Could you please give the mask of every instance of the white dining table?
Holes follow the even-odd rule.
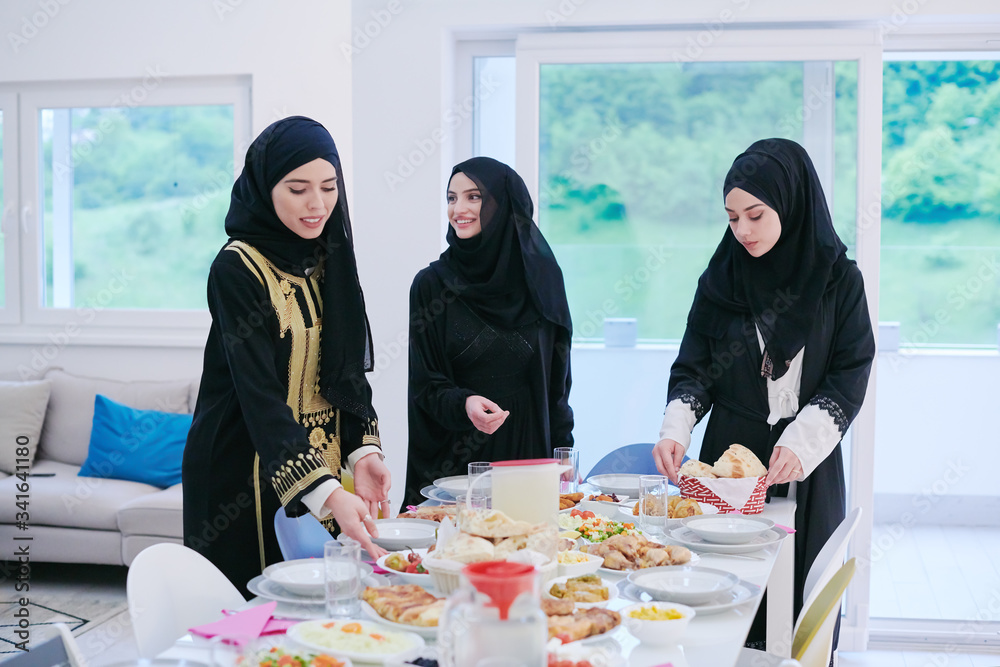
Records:
[[[623,626],[615,630],[613,637],[628,667],[653,667],[670,664],[674,667],[727,667],[735,664],[761,600],[761,595],[743,604],[719,613],[694,616],[678,645],[670,647],[652,647],[639,643]],[[790,653],[793,623],[792,600],[794,561],[794,533],[779,542],[746,555],[727,555],[701,552],[696,565],[730,571],[745,581],[768,590],[767,637],[769,651],[787,658]],[[184,660],[210,664],[208,642],[187,635],[157,657],[170,660]],[[780,525],[794,526],[795,500],[774,498],[765,506],[762,515]],[[621,595],[609,604],[610,609],[620,609],[635,602]],[[247,608],[268,601],[260,597],[246,603]]]

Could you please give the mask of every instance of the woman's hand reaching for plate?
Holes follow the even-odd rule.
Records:
[[[660,473],[667,476],[674,484],[678,484],[678,471],[682,463],[686,448],[676,441],[669,439],[663,439],[656,443],[653,449],[653,456],[656,466]]]

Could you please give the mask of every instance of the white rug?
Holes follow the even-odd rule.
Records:
[[[93,629],[102,623],[126,610],[127,600],[97,600],[76,594],[67,596],[47,595],[27,596],[30,602],[27,606],[30,636],[28,648],[39,645],[59,632],[51,624],[62,622],[66,624],[75,636]],[[22,641],[15,631],[20,629],[15,613],[22,608],[17,599],[5,595],[0,601],[0,661],[23,653],[13,645]]]

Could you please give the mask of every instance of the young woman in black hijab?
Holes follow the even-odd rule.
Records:
[[[225,225],[230,238],[211,265],[207,298],[212,316],[199,395],[183,459],[184,543],[209,558],[240,590],[267,565],[282,560],[273,527],[273,517],[281,505],[290,517],[313,512],[333,534],[339,529],[358,540],[373,555],[385,553],[370,542],[380,502],[387,501],[390,478],[382,459],[377,422],[365,373],[371,369],[371,338],[358,276],[339,154],[329,132],[319,123],[304,117],[289,117],[267,127],[249,148],[242,173],[234,185]],[[346,491],[339,483],[341,465],[353,471],[356,496]]]
[[[405,505],[423,501],[420,490],[440,477],[466,473],[468,462],[551,457],[553,447],[572,446],[573,413],[569,405],[571,322],[562,274],[551,249],[532,220],[533,206],[523,180],[508,165],[480,156],[455,166],[448,187],[449,249],[414,278],[410,294],[409,389],[408,398],[409,440]]]
[[[789,139],[771,139],[755,142],[735,160],[725,180],[724,197],[730,225],[699,282],[677,359],[671,369],[666,412],[654,456],[659,470],[674,481],[694,425],[711,409],[699,459],[712,465],[731,443],[742,443],[768,464],[769,493],[786,496],[789,482],[796,482],[794,614],[800,611],[805,574],[823,545],[845,516],[845,480],[840,441],[863,403],[876,348],[861,274],[835,231],[818,177],[804,148]],[[760,647],[764,639],[763,613],[759,613],[747,643]]]

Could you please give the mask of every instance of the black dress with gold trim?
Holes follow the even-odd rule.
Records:
[[[236,240],[219,253],[209,272],[208,301],[213,320],[206,346],[203,377],[183,460],[184,518],[184,543],[207,557],[246,595],[246,584],[267,565],[282,560],[273,526],[274,513],[283,505],[291,517],[309,512],[301,498],[323,482],[338,476],[349,455],[364,445],[379,445],[377,421],[350,430],[363,435],[355,442],[341,442],[342,420],[358,418],[333,408],[318,390],[319,335],[337,335],[336,314],[329,314],[324,325],[319,283],[322,278],[322,265],[306,277],[283,273],[250,245]],[[333,532],[332,519],[326,525]]]

